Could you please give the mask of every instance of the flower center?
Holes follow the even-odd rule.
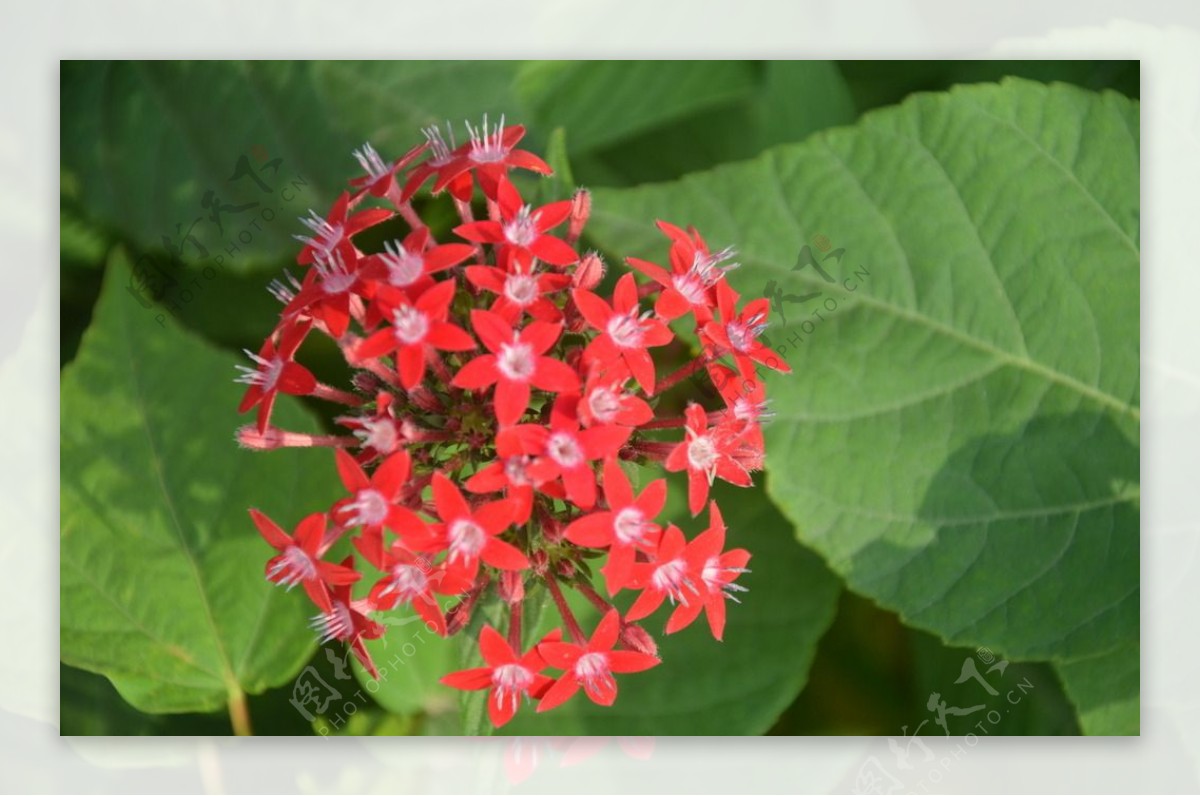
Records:
[[[428,143],[431,154],[429,165],[439,168],[448,164],[453,159],[454,139],[453,130],[447,124],[447,129],[451,140],[448,146],[441,130],[435,125],[423,128],[422,132]]]
[[[450,523],[448,534],[451,559],[470,559],[478,556],[485,544],[487,535],[483,528],[472,520],[461,518]]]
[[[614,519],[614,533],[620,542],[627,545],[641,541],[647,528],[643,512],[638,508],[631,506],[625,508],[618,512]]]
[[[672,285],[688,302],[694,305],[704,304],[706,296],[706,284],[691,271],[681,275],[672,276]]]
[[[394,335],[398,342],[405,345],[415,345],[421,343],[428,333],[430,324],[427,316],[415,307],[406,305],[394,310],[393,317]]]
[[[659,566],[655,569],[651,577],[652,586],[667,594],[673,603],[678,602],[686,604],[686,600],[683,592],[685,586],[691,588],[691,584],[687,576],[687,565],[683,559],[677,558]]]
[[[351,638],[354,634],[353,618],[350,608],[344,601],[334,601],[330,612],[317,615],[311,622],[312,627],[319,633],[321,644],[334,639],[343,640]]]
[[[517,663],[508,663],[495,668],[492,674],[492,681],[496,688],[512,692],[524,693],[534,681],[534,674],[527,668]]]
[[[389,169],[380,156],[370,143],[365,143],[362,148],[353,152],[354,156],[358,161],[363,170],[370,176],[372,180],[377,180],[387,174]]]
[[[389,241],[384,244],[385,252],[378,255],[385,264],[388,270],[388,283],[397,287],[406,287],[417,281],[424,274],[424,259],[422,254],[418,252],[411,252],[399,242]]]
[[[401,601],[408,602],[424,593],[428,584],[428,579],[424,571],[415,565],[407,564],[399,564],[392,568],[391,580],[384,593],[397,592]]]
[[[369,418],[362,421],[363,428],[354,432],[355,436],[362,440],[364,447],[369,447],[381,454],[386,455],[395,451],[399,446],[399,435],[395,423],[389,418]]]
[[[539,290],[536,277],[526,274],[516,273],[508,275],[504,287],[504,295],[515,304],[521,307],[525,307],[533,303],[539,297]]]
[[[285,362],[282,358],[277,356],[269,360],[259,356],[247,349],[242,349],[258,367],[252,369],[244,366],[235,366],[244,373],[234,380],[240,383],[260,386],[264,392],[269,392],[275,389],[276,384],[283,370]]]
[[[343,228],[341,224],[332,224],[317,214],[314,210],[310,210],[308,218],[300,217],[300,221],[313,232],[313,236],[293,236],[297,239],[314,249],[316,256],[313,260],[327,258],[343,237]]]
[[[528,457],[522,456],[514,456],[508,458],[504,464],[504,468],[506,477],[511,484],[517,486],[531,485],[532,481],[527,474]]]
[[[593,416],[602,423],[609,423],[613,421],[621,408],[620,396],[607,387],[597,387],[588,395],[588,406]]]
[[[358,492],[354,500],[345,507],[351,525],[363,525],[372,526],[382,524],[389,514],[389,503],[382,493],[374,489],[365,489]]]
[[[701,435],[691,440],[687,449],[687,456],[689,464],[692,469],[712,472],[714,468],[718,457],[717,449],[710,435]]]
[[[502,116],[499,124],[489,129],[486,113],[482,125],[478,128],[474,128],[467,124],[468,132],[470,136],[470,159],[476,163],[493,163],[502,161],[508,153],[503,144],[504,117]]]
[[[497,358],[497,366],[500,371],[507,379],[515,381],[527,381],[533,374],[535,367],[535,359],[532,348],[528,343],[515,342],[503,344]]]
[[[297,583],[316,577],[316,567],[311,557],[301,548],[295,545],[290,545],[280,554],[268,573],[268,580],[279,583],[290,589]]]
[[[335,250],[322,256],[314,257],[313,266],[321,277],[323,291],[329,295],[333,295],[345,292],[353,285],[357,277],[353,271],[347,268],[340,254]]]
[[[509,243],[522,247],[527,247],[534,242],[538,236],[538,232],[530,206],[526,205],[521,207],[515,217],[504,226],[504,234]]]
[[[641,324],[637,318],[627,314],[612,316],[607,325],[606,331],[617,347],[633,349],[641,347],[644,335]]]
[[[547,443],[547,450],[549,455],[557,464],[566,469],[574,468],[584,461],[584,455],[578,442],[573,435],[566,432],[557,432],[552,434]]]

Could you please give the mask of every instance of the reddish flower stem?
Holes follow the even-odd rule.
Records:
[[[558,611],[562,617],[566,628],[574,643],[579,644],[586,644],[587,639],[571,610],[553,574],[546,576],[545,582]]]
[[[664,288],[659,282],[651,281],[642,284],[638,286],[638,298],[645,298],[657,294]]]
[[[261,434],[254,425],[248,425],[240,428],[237,433],[237,441],[242,447],[253,450],[273,450],[285,447],[317,447],[352,448],[359,444],[359,440],[354,437],[327,435],[315,435],[307,433],[288,431],[270,426]]]
[[[605,614],[614,607],[600,594],[599,594],[589,582],[580,578],[575,581],[576,588],[595,606],[600,610],[602,614]]]
[[[522,603],[518,601],[510,605],[510,619],[508,631],[508,641],[511,648],[519,654],[522,648],[521,627],[522,617]]]
[[[657,395],[669,389],[696,372],[707,364],[708,360],[706,356],[699,356],[662,379],[656,385],[654,389],[653,394]]]
[[[686,425],[686,417],[681,416],[676,417],[658,418],[643,424],[638,428],[641,430],[648,430],[672,428],[682,427]]]
[[[318,383],[309,394],[313,397],[353,407],[364,405],[364,400],[360,397],[352,394],[324,384]]]

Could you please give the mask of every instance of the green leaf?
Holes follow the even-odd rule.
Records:
[[[868,114],[855,128],[822,133],[800,145],[777,148],[750,163],[727,166],[674,183],[621,191],[595,191],[592,235],[604,245],[661,261],[666,248],[645,219],[658,218],[697,225],[715,247],[735,244],[745,265],[732,281],[748,298],[781,292],[770,340],[796,373],[767,379],[778,418],[767,430],[771,495],[796,524],[798,537],[821,553],[851,588],[958,646],[988,646],[1014,660],[1068,660],[1096,656],[1137,641],[1139,625],[1138,410],[1139,390],[1138,105],[1118,95],[1011,80],[912,98],[900,107]],[[844,247],[844,258],[823,260],[830,284],[810,264],[797,271],[798,251],[810,243],[817,259]],[[1120,702],[1136,700],[1136,679],[1121,678]],[[1076,667],[1061,668],[1070,692]]]
[[[455,711],[455,699],[438,682],[439,678],[456,668],[456,640],[443,638],[428,628],[418,615],[408,610],[396,610],[374,618],[387,626],[384,638],[365,642],[380,673],[380,679],[375,682],[354,658],[354,672],[360,683],[377,702],[392,712],[408,714],[427,713],[437,714]]]
[[[585,152],[607,145],[714,105],[747,95],[754,88],[755,68],[753,62],[735,61],[543,61],[524,64],[517,78],[516,91],[527,107],[530,116],[528,123],[547,130],[559,126],[566,127],[572,152]]]
[[[242,387],[233,382],[235,358],[198,341],[138,302],[129,265],[119,254],[110,264],[93,323],[84,336],[77,358],[63,371],[61,391],[61,653],[64,663],[106,675],[129,703],[146,712],[210,711],[291,679],[314,649],[314,638],[304,625],[311,609],[303,595],[284,593],[263,580],[263,566],[271,552],[247,517],[247,507],[256,506],[288,528],[303,517],[305,507],[336,499],[340,490],[330,455],[311,448],[256,455],[239,449],[233,439]],[[316,425],[295,400],[280,398],[274,416],[280,427],[314,432]]]
[[[1135,641],[1094,657],[1072,660],[1058,664],[1057,668],[1068,695],[1075,704],[1083,730],[1090,735],[1119,735],[1138,734],[1140,726],[1140,705],[1138,697],[1140,690],[1140,645]]]
[[[502,730],[503,734],[676,735],[739,735],[764,733],[804,686],[819,639],[833,619],[839,585],[817,557],[793,541],[789,524],[758,488],[736,489],[718,485],[714,492],[729,528],[728,546],[745,547],[752,552],[748,573],[740,580],[750,591],[740,596],[741,604],[730,603],[724,642],[715,641],[703,617],[684,630],[667,637],[661,633],[671,606],[666,605],[643,624],[654,636],[664,663],[646,672],[617,677],[620,694],[613,707],[597,707],[581,693],[561,707],[540,715],[527,708]],[[707,524],[707,512],[694,522],[686,513],[686,483],[673,477],[665,514],[682,526],[690,539]],[[596,617],[591,617],[584,629],[594,627]]]

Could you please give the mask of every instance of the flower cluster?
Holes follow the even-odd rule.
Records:
[[[347,642],[366,670],[379,676],[364,643],[385,633],[380,614],[410,606],[437,634],[477,633],[484,667],[447,674],[442,682],[459,689],[489,689],[488,712],[496,726],[506,723],[527,697],[543,712],[582,691],[597,704],[610,705],[618,693],[614,675],[641,671],[659,664],[655,642],[638,622],[671,601],[666,633],[681,630],[705,612],[712,634],[722,639],[727,599],[734,599],[750,554],[725,547],[725,525],[708,489],[716,477],[746,487],[763,459],[764,391],[759,366],[788,370],[759,339],[766,325],[766,299],[744,305],[723,276],[734,266],[732,250],[712,250],[697,231],[658,221],[669,247],[667,266],[630,258],[647,282],[628,272],[603,296],[604,263],[597,253],[577,250],[592,200],[587,192],[536,207],[525,201],[509,177],[513,168],[548,175],[547,163],[517,147],[525,132],[521,126],[488,126],[486,121],[457,147],[436,128],[425,130],[426,142],[388,163],[368,144],[355,154],[364,171],[324,216],[311,213],[298,258],[304,277],[272,282],[271,291],[283,304],[279,321],[239,380],[249,385],[239,411],[256,411],[256,421],[238,430],[239,444],[253,450],[321,446],[332,449],[345,496],[325,511],[310,515],[290,534],[255,509],[250,516],[276,554],[266,564],[267,579],[290,588],[299,584],[320,611],[313,623],[323,639]],[[687,472],[690,512],[708,511],[708,528],[689,541],[676,525],[660,523],[668,481],[655,479],[636,492],[623,464],[663,464],[668,471]],[[324,399],[344,406],[337,433],[314,435],[277,428],[270,420],[278,393]],[[323,384],[295,358],[313,331],[331,337],[354,373],[346,390]],[[545,588],[561,616],[562,626],[525,650],[521,609],[533,587]],[[716,383],[724,405],[672,411],[663,393],[699,374]],[[438,241],[418,210],[452,202],[461,222]],[[601,619],[589,637],[563,594],[574,588],[600,610]],[[376,574],[368,590],[353,554],[336,563],[325,557],[346,536]],[[361,250],[354,237],[382,224],[398,233],[373,254]],[[480,622],[484,601],[501,602],[504,632]],[[637,595],[623,614],[609,601],[624,589]],[[605,555],[600,589],[587,562]],[[677,332],[699,340],[699,353],[677,338]],[[665,377],[658,371],[665,362],[683,362]]]

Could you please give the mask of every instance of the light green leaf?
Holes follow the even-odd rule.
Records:
[[[456,707],[454,697],[438,684],[439,678],[456,669],[457,639],[444,639],[428,628],[419,616],[407,609],[399,609],[373,617],[387,626],[383,638],[365,642],[380,673],[380,679],[376,681],[354,660],[354,672],[360,683],[374,699],[391,712],[407,714],[453,712]]]
[[[751,735],[765,733],[803,687],[820,637],[832,621],[840,586],[817,557],[793,541],[789,522],[771,505],[760,488],[736,489],[718,485],[714,492],[728,526],[727,546],[751,550],[750,571],[738,581],[749,588],[738,603],[729,602],[724,642],[714,640],[703,616],[690,627],[667,637],[661,632],[671,608],[667,604],[643,624],[657,641],[663,663],[646,672],[618,677],[619,695],[613,707],[597,707],[581,693],[561,707],[539,715],[527,707],[501,732],[505,734],[674,735]],[[689,538],[708,525],[706,512],[696,522],[686,515],[686,483],[673,477],[665,515],[683,527]],[[585,629],[595,627],[596,617],[590,617]]]
[[[183,333],[170,319],[140,305],[126,259],[117,255],[110,264],[93,322],[84,336],[78,356],[63,372],[61,394],[61,653],[64,663],[106,675],[126,700],[144,712],[208,711],[289,681],[312,652],[315,640],[304,624],[312,609],[299,591],[287,595],[263,580],[263,567],[272,552],[248,518],[247,508],[254,505],[290,529],[313,504],[330,503],[341,493],[330,455],[315,449],[256,454],[239,449],[233,438],[242,386],[233,382],[235,358]],[[313,432],[317,425],[293,399],[280,398],[274,414],[280,427]]]
[[[1095,657],[1072,660],[1058,664],[1057,668],[1068,695],[1076,706],[1081,725],[1086,733],[1092,735],[1117,735],[1140,734],[1140,663],[1139,659],[1140,645],[1135,638],[1134,643],[1128,643]]]
[[[1014,660],[1068,660],[1101,655],[1137,641],[1139,622],[1138,468],[1139,392],[1138,106],[1119,95],[1012,80],[916,97],[901,106],[867,115],[855,128],[822,133],[800,145],[777,148],[749,163],[724,167],[671,184],[596,193],[591,234],[604,245],[662,261],[665,247],[645,218],[696,224],[714,246],[737,245],[744,265],[732,281],[749,298],[777,290],[794,301],[778,303],[770,339],[796,373],[767,379],[778,418],[767,430],[771,495],[796,524],[798,536],[821,553],[852,588],[957,646],[986,645]],[[831,284],[810,264],[797,272],[798,252],[809,243],[814,255],[844,247],[843,260],[824,260]],[[1136,678],[1121,678],[1121,701],[1136,700]]]
[[[518,77],[516,90],[529,112],[529,123],[548,130],[559,125],[566,128],[572,153],[579,153],[605,146],[704,109],[748,95],[755,86],[754,63],[741,61],[544,61],[525,64]]]

